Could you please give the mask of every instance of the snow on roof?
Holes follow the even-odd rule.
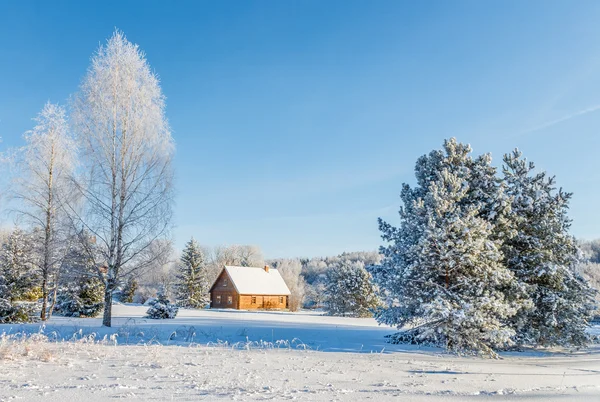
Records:
[[[264,268],[231,266],[225,266],[225,269],[239,294],[252,295],[290,295],[290,291],[284,281],[277,269],[270,268],[267,272]]]

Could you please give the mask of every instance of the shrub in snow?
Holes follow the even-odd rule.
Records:
[[[192,238],[186,245],[182,253],[181,260],[178,267],[179,271],[175,288],[175,297],[178,305],[182,307],[193,308],[203,308],[210,302],[208,293],[210,286],[207,269],[203,253],[198,243]]]
[[[56,303],[54,307],[54,312],[58,315],[69,317],[96,317],[102,311],[103,307],[104,286],[100,280],[96,278],[79,278],[61,289],[58,293]]]
[[[327,285],[325,291],[325,310],[328,314],[339,316],[368,317],[373,316],[373,311],[379,306],[380,302],[376,294],[375,289],[371,281],[371,275],[365,270],[364,266],[361,262],[341,261],[327,271]]]
[[[171,319],[175,318],[178,312],[178,308],[175,304],[171,304],[166,295],[163,288],[159,293],[157,298],[150,302],[150,307],[147,311],[147,318],[156,319]]]

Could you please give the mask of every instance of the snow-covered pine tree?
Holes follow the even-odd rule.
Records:
[[[96,244],[92,236],[82,231],[71,244],[65,258],[59,281],[59,285],[50,308],[59,315],[71,317],[96,317],[102,309],[104,304],[103,282],[95,263]]]
[[[506,240],[503,247],[507,266],[525,287],[533,304],[532,308],[521,310],[511,322],[517,331],[516,338],[518,343],[523,344],[547,346],[556,345],[568,345],[581,346],[590,341],[586,331],[594,303],[593,297],[594,293],[587,283],[575,270],[578,254],[577,242],[569,233],[571,222],[567,215],[568,205],[572,195],[555,188],[555,178],[548,176],[546,172],[534,173],[535,165],[523,158],[521,153],[517,149],[504,157],[504,176],[512,202],[511,220],[516,230],[516,235]]]
[[[125,303],[133,303],[135,293],[138,288],[138,283],[136,279],[132,276],[127,278],[124,284],[120,290],[119,295],[119,301]]]
[[[35,302],[41,296],[38,285],[38,279],[35,273],[31,250],[32,246],[28,234],[17,228],[12,231],[0,250],[0,323],[19,322],[31,321]]]
[[[161,288],[157,294],[157,298],[150,303],[150,307],[147,311],[147,318],[156,319],[174,319],[178,312],[178,308],[175,304],[171,304],[166,294],[166,289]]]
[[[68,317],[95,317],[102,311],[103,305],[103,283],[97,278],[93,276],[78,276],[59,289],[54,310],[56,314]]]
[[[208,274],[203,252],[201,248],[193,237],[186,245],[182,253],[181,260],[178,267],[179,271],[175,288],[175,298],[178,305],[182,307],[191,308],[204,308],[209,302],[208,294],[210,286],[208,280]]]
[[[353,262],[346,260],[342,260],[327,271],[327,286],[325,292],[325,310],[329,315],[363,317],[369,317],[373,315],[373,311],[380,305],[380,302],[375,289],[371,281],[371,276],[364,266],[363,262]]]
[[[469,155],[471,148],[452,139],[444,142],[444,151],[435,151],[418,159],[416,167],[417,186],[413,188],[404,183],[401,195],[403,205],[400,210],[400,226],[397,228],[379,219],[382,237],[390,246],[380,248],[385,257],[381,264],[370,267],[375,282],[380,288],[385,307],[376,313],[379,322],[400,328],[408,324],[411,328],[396,335],[395,340],[439,345],[458,352],[482,352],[494,354],[493,350],[510,344],[514,331],[504,325],[505,319],[515,315],[523,300],[512,294],[505,298],[505,290],[512,287],[514,276],[502,265],[501,241],[492,220],[498,213],[492,201],[496,199],[494,192],[503,191],[493,176],[494,170],[489,168],[489,158],[478,158],[475,163]]]

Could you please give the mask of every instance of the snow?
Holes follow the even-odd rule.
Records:
[[[0,333],[27,332],[34,335],[20,342],[10,335],[0,339],[0,401],[18,400],[51,402],[71,400],[102,401],[117,398],[145,401],[181,400],[247,400],[360,401],[367,400],[390,401],[402,396],[412,401],[459,401],[466,400],[486,401],[499,396],[504,400],[597,400],[600,396],[600,347],[596,345],[590,349],[570,354],[558,352],[503,353],[500,360],[456,356],[444,353],[440,349],[386,344],[384,336],[393,333],[394,329],[378,326],[372,318],[349,318],[324,316],[317,312],[258,312],[226,310],[182,310],[174,320],[147,320],[143,318],[147,307],[130,304],[114,304],[113,328],[102,328],[100,319],[88,319],[55,317],[46,325],[0,325]],[[51,339],[70,341],[50,342],[35,334],[41,331]]]
[[[225,269],[239,294],[246,295],[290,295],[290,292],[282,277],[277,269],[269,269],[268,272],[263,268],[251,267],[226,266]]]

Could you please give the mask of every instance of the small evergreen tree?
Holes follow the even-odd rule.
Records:
[[[124,303],[133,303],[135,293],[138,288],[138,283],[133,277],[129,277],[123,286],[120,292],[119,300]]]
[[[31,315],[35,308],[36,295],[39,294],[37,285],[38,279],[35,273],[32,259],[33,255],[31,242],[27,234],[17,228],[11,232],[7,240],[2,246],[0,252],[0,323],[19,322],[27,322],[32,320]]]
[[[369,317],[373,315],[373,311],[378,307],[380,303],[373,285],[371,281],[371,276],[366,270],[361,262],[352,262],[345,260],[327,270],[327,286],[325,292],[325,311],[330,315],[361,317]]]
[[[567,215],[568,204],[572,194],[555,189],[555,177],[550,177],[544,172],[534,173],[535,165],[526,161],[518,150],[504,156],[504,176],[508,186],[508,192],[512,199],[512,209],[511,220],[516,229],[516,235],[506,240],[503,247],[506,264],[526,289],[532,303],[530,308],[522,309],[511,322],[517,332],[515,338],[519,344],[548,346],[557,345],[583,346],[589,341],[589,336],[586,332],[594,307],[594,292],[587,282],[576,272],[578,249],[576,241],[569,233],[571,222]]]
[[[175,290],[177,304],[182,307],[191,308],[204,308],[209,302],[208,294],[210,285],[208,281],[208,273],[203,253],[198,243],[192,238],[186,245],[182,253]]]
[[[74,281],[63,287],[59,290],[54,310],[56,314],[68,317],[96,317],[102,311],[103,305],[103,284],[97,277],[80,277]]]
[[[147,318],[156,319],[174,319],[178,312],[178,307],[170,302],[166,295],[166,290],[163,288],[161,288],[158,293],[157,298],[150,303],[150,307],[147,311]]]
[[[96,265],[97,258],[94,238],[85,232],[81,232],[74,238],[64,259],[64,266],[62,270],[56,295],[51,305],[51,310],[62,316],[75,317],[96,317],[103,308],[103,278]]]

